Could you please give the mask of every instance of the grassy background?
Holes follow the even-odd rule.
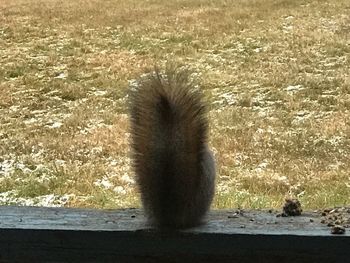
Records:
[[[169,60],[184,64],[195,71],[210,104],[210,141],[218,163],[217,195],[214,204],[215,208],[232,207],[280,207],[286,196],[298,197],[307,209],[349,204],[350,184],[350,2],[346,0],[178,0],[171,1],[153,0],[146,1],[131,0],[0,0],[0,204],[57,205],[108,208],[140,205],[130,168],[126,104],[127,84],[155,64],[163,65]]]

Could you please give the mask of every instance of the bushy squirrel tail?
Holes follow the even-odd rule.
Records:
[[[207,138],[208,122],[206,116],[206,111],[200,91],[196,89],[189,79],[189,73],[184,70],[168,69],[163,75],[157,70],[141,78],[131,94],[131,128],[133,155],[133,163],[144,209],[152,224],[162,227],[181,228],[194,226],[200,224],[211,203],[214,194],[215,166],[213,157],[207,146]]]

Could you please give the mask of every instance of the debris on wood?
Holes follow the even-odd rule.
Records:
[[[322,215],[321,223],[326,225],[331,228],[331,233],[334,234],[344,234],[346,229],[350,227],[350,209],[347,207],[335,207],[337,208],[332,208],[324,209],[321,213],[321,217]]]
[[[301,215],[302,211],[300,200],[287,198],[283,207],[283,211],[281,214],[277,214],[277,217],[281,217],[280,216],[284,217],[293,216],[297,216]]]
[[[331,232],[333,234],[344,234],[346,230],[344,229],[346,228],[340,225],[336,225],[332,227]]]

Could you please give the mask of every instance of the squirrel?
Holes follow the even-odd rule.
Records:
[[[147,74],[140,78],[130,95],[132,154],[133,166],[136,176],[136,182],[140,191],[142,204],[148,221],[153,225],[160,228],[173,228],[177,229],[193,227],[202,224],[202,220],[209,208],[213,198],[215,189],[215,163],[213,155],[207,145],[207,137],[208,123],[205,104],[202,100],[202,93],[195,87],[190,79],[189,71],[172,68],[167,68],[164,75],[157,68],[152,72]]]

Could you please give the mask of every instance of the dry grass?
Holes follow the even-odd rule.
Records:
[[[1,0],[0,8],[0,203],[102,207],[122,207],[139,205],[130,168],[126,103],[127,83],[155,64],[163,65],[170,60],[187,65],[200,76],[202,86],[211,104],[211,143],[216,155],[219,175],[215,207],[280,207],[285,196],[297,196],[307,208],[349,204],[350,188],[350,5],[349,0],[216,0],[139,1],[85,0]]]

